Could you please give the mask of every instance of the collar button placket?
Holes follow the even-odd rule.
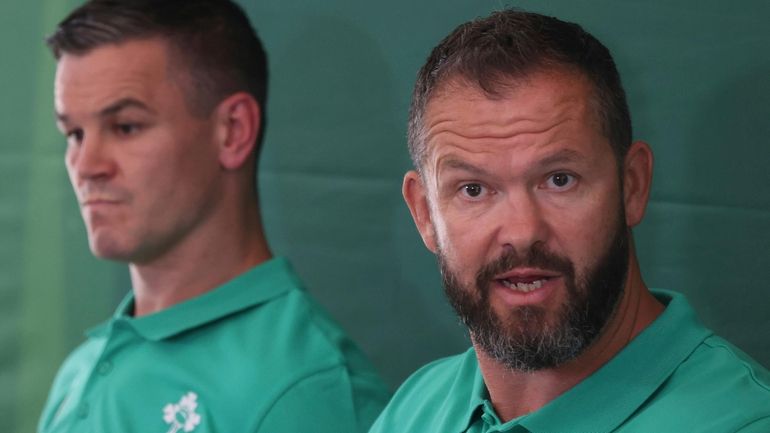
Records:
[[[97,367],[97,371],[100,375],[104,376],[108,374],[109,374],[112,369],[112,362],[106,359],[105,359],[101,361],[100,361]]]

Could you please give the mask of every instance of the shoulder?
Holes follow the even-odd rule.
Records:
[[[721,337],[713,335],[706,338],[672,373],[640,413],[638,418],[664,420],[670,429],[673,423],[684,423],[680,427],[694,430],[720,432],[755,431],[756,426],[767,426],[770,422],[770,373],[747,355]]]
[[[424,366],[411,375],[399,388],[388,405],[375,423],[370,433],[397,432],[401,433],[422,431],[426,428],[438,428],[443,423],[450,423],[454,420],[447,417],[461,417],[468,406],[473,394],[473,387],[478,368],[473,348],[463,353],[434,361]]]
[[[716,366],[726,369],[734,370],[735,374],[747,377],[752,385],[751,388],[756,388],[759,392],[766,393],[770,396],[770,372],[751,357],[735,346],[721,337],[714,335],[704,340],[702,347],[694,353],[693,361],[700,359],[699,352],[703,352],[702,356],[703,360],[709,360]]]
[[[70,353],[62,364],[57,373],[53,382],[40,418],[41,426],[49,423],[62,404],[65,398],[74,384],[85,379],[98,359],[104,344],[104,339],[100,337],[92,337],[87,340],[78,346],[74,351]]]
[[[381,379],[364,355],[338,324],[300,287],[296,287],[261,307],[247,313],[245,319],[252,331],[267,335],[259,339],[264,343],[248,345],[259,350],[254,359],[260,370],[273,372],[264,376],[265,382],[261,389],[272,389],[265,415],[259,422],[259,431],[307,430],[337,432],[352,432],[365,431],[382,409],[390,395]],[[298,418],[297,413],[305,414]]]
[[[760,403],[758,407],[766,411],[766,415],[770,415],[770,372],[738,348],[719,336],[713,335],[704,340],[700,346],[680,366],[672,378],[677,385],[680,381],[700,382],[702,388],[708,389],[714,393],[714,397],[723,393],[729,393],[731,399],[738,399],[742,404],[745,399],[745,407],[757,406],[751,403]]]
[[[286,260],[276,260],[267,268],[258,267],[248,275],[242,278],[236,296],[246,293],[243,297],[244,307],[230,307],[234,312],[208,324],[204,331],[212,338],[231,345],[231,356],[239,356],[259,362],[263,366],[278,364],[282,371],[290,372],[293,379],[301,378],[315,371],[321,371],[344,363],[345,359],[340,348],[346,337],[340,328],[332,321],[328,319],[305,291]],[[189,335],[194,338],[199,333],[197,329]],[[232,304],[236,301],[226,300]]]
[[[713,335],[706,338],[676,369],[667,383],[667,387],[673,391],[689,386],[696,386],[700,389],[707,392],[713,392],[715,398],[729,391],[731,398],[752,400],[756,397],[766,399],[766,408],[770,409],[770,380],[770,372],[739,349],[721,337]]]
[[[271,357],[275,355],[277,362],[293,364],[298,378],[336,366],[349,364],[361,354],[344,331],[303,289],[295,288],[278,298],[250,313],[252,317],[246,320],[258,322],[265,327],[261,332],[269,332]]]
[[[104,347],[106,341],[104,337],[100,336],[92,336],[75,348],[66,358],[59,369],[53,384],[52,392],[54,392],[59,388],[69,388],[69,384],[84,372],[89,372],[98,359]]]
[[[287,431],[307,431],[335,433],[360,433],[366,431],[385,405],[388,395],[383,388],[372,386],[367,389],[353,384],[349,373],[342,367],[334,367],[323,371],[315,372],[294,382],[272,401],[264,416],[259,419],[254,431],[269,433]]]

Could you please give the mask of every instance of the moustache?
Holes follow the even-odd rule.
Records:
[[[545,271],[553,272],[562,274],[569,280],[574,279],[574,266],[571,260],[546,249],[541,243],[535,243],[525,252],[521,254],[517,253],[514,249],[508,249],[495,260],[483,266],[476,274],[476,285],[481,291],[482,296],[486,296],[489,286],[496,276],[513,270],[520,267],[535,268]]]

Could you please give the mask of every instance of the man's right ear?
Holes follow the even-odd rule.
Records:
[[[244,167],[249,168],[254,164],[246,164],[252,160],[255,151],[256,141],[261,126],[261,108],[253,96],[245,92],[238,92],[229,96],[218,104],[215,113],[217,124],[217,141],[220,165],[227,170],[236,170]]]
[[[405,173],[402,189],[403,196],[410,211],[416,226],[427,248],[433,253],[437,253],[437,241],[435,228],[429,206],[426,188],[421,177],[415,170]]]

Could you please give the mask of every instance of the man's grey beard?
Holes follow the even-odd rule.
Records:
[[[574,266],[570,260],[546,250],[541,243],[535,243],[524,255],[509,250],[496,260],[482,267],[476,275],[475,287],[465,287],[448,266],[444,255],[440,249],[437,254],[446,295],[460,318],[468,328],[475,345],[496,361],[514,370],[521,371],[533,371],[556,367],[579,356],[600,334],[614,312],[623,292],[628,268],[629,242],[629,232],[623,223],[625,219],[622,210],[618,225],[608,247],[595,266],[576,279]],[[566,287],[567,299],[552,316],[555,320],[554,324],[548,324],[548,312],[541,306],[523,306],[510,310],[510,318],[498,318],[489,301],[489,288],[495,276],[522,265],[561,273]]]

